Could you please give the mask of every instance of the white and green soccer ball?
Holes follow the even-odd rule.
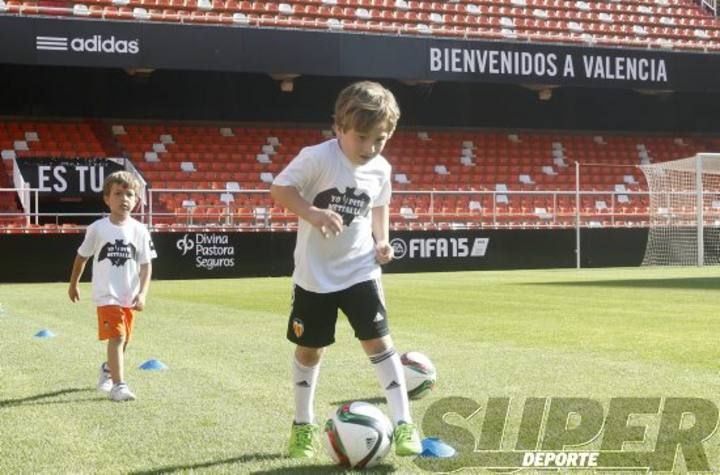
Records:
[[[430,359],[422,353],[414,351],[401,354],[401,361],[404,371],[409,399],[418,399],[428,395],[435,385],[437,377],[436,368]]]
[[[321,438],[323,447],[328,455],[337,463],[345,467],[358,469],[375,466],[388,453],[392,443],[393,426],[385,414],[377,407],[369,403],[359,401],[341,405],[331,413],[324,426]]]

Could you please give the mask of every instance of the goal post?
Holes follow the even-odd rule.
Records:
[[[649,227],[647,245],[642,265],[720,265],[720,153],[702,153],[688,158],[640,166],[647,180],[649,195]]]

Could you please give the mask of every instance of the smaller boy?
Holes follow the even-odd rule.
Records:
[[[109,394],[109,398],[114,401],[136,400],[135,396],[124,381],[124,352],[131,337],[133,325],[133,310],[140,311],[144,309],[151,276],[151,261],[156,255],[149,232],[143,224],[130,216],[139,199],[140,184],[130,172],[118,171],[108,176],[103,183],[103,200],[110,210],[110,215],[94,222],[87,228],[85,237],[74,260],[68,292],[71,302],[80,300],[78,284],[89,257],[94,256],[92,274],[93,300],[97,306],[99,341],[107,340],[107,361],[101,364],[97,390]]]

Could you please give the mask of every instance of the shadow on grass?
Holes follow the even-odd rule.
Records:
[[[358,401],[366,402],[372,404],[383,404],[387,401],[385,397],[372,397],[368,398],[358,398],[347,400],[332,401],[334,402],[329,403],[334,406],[346,404],[349,404],[353,402],[360,402]]]
[[[47,400],[49,399],[68,394],[90,392],[94,392],[94,389],[86,388],[68,388],[51,392],[34,395],[23,398],[0,400],[0,409],[7,407],[13,407],[23,405],[57,404],[94,400],[96,398],[79,400],[75,399],[71,400]]]
[[[336,465],[323,465],[317,464],[315,465],[305,465],[294,467],[283,467],[271,470],[256,471],[252,472],[255,475],[293,474],[305,474],[309,473],[316,474],[344,474],[351,473],[374,474],[393,473],[397,470],[392,465],[384,464],[377,465],[370,468],[356,471],[345,469]]]
[[[199,463],[195,464],[179,465],[160,467],[142,471],[129,472],[130,475],[142,475],[165,474],[191,470],[215,467],[221,465],[227,465],[239,463],[248,463],[286,458],[286,455],[274,453],[276,454],[249,454],[225,459]]]
[[[581,281],[532,283],[525,285],[542,286],[563,286],[586,287],[609,287],[638,288],[679,289],[714,290],[720,290],[720,278],[704,277],[695,277],[693,278],[659,279],[637,279],[615,280]]]

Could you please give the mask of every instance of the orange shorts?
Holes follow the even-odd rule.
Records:
[[[131,336],[133,325],[133,313],[132,309],[114,305],[97,307],[98,325],[98,336],[99,340],[106,340],[120,336],[124,337],[125,343],[129,342]]]

